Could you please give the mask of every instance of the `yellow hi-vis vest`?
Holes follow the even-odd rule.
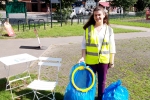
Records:
[[[108,26],[106,25],[105,33],[101,47],[101,50],[98,49],[99,41],[98,37],[94,32],[94,27],[92,24],[90,27],[86,28],[85,36],[86,42],[86,56],[85,60],[86,64],[92,64],[90,65],[95,64],[101,63],[108,64],[109,62],[109,53],[110,55],[109,48],[109,39]]]

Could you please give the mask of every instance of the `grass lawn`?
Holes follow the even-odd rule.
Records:
[[[150,62],[148,61],[150,53],[150,44],[149,46],[150,41],[149,37],[145,38],[126,39],[122,40],[116,40],[117,52],[115,58],[115,67],[111,69],[108,70],[107,82],[107,86],[111,83],[117,81],[118,79],[122,80],[122,85],[126,87],[128,89],[130,96],[130,100],[149,100],[150,96],[150,79],[149,81],[150,73]],[[63,59],[62,66],[60,72],[59,79],[59,83],[56,89],[56,100],[63,100],[64,93],[69,80],[69,74],[72,66],[77,63],[77,62],[81,56],[81,44],[79,43],[74,43],[76,44],[56,45],[51,46],[51,50],[48,52],[41,55],[44,56],[60,57]],[[11,96],[9,91],[5,91],[5,80],[1,80],[0,83],[1,88],[0,89],[0,98],[3,100],[10,100]],[[25,96],[24,95],[23,100],[31,100],[33,96],[33,93],[29,95]],[[34,71],[35,70],[33,65],[30,70],[31,70],[32,76],[35,74]],[[23,90],[19,93],[24,93],[28,91],[29,93],[29,90]],[[18,95],[18,92],[16,90],[15,95]],[[47,99],[42,99],[45,100]]]
[[[150,20],[140,19],[135,19],[137,18],[133,19],[128,18],[126,19],[111,19],[110,22],[112,24],[123,25],[130,26],[134,26],[141,27],[150,28],[150,24],[149,26]]]
[[[55,23],[54,25],[53,23],[53,28],[51,28],[50,24],[49,27],[46,23],[46,28],[44,31],[44,26],[42,25],[39,27],[37,24],[36,27],[39,37],[43,38],[44,37],[59,37],[74,36],[82,36],[84,32],[83,27],[82,29],[83,25],[84,24],[80,24],[74,23],[73,25],[67,24],[68,25],[63,24],[61,28],[60,23],[58,24],[59,23]],[[13,26],[14,31],[16,35],[17,36],[13,38],[36,38],[36,36],[34,32],[34,26],[31,26],[30,31],[27,25],[24,32],[23,33],[23,28],[21,25],[18,32],[18,26]],[[112,28],[114,29],[114,33],[116,34],[121,33],[139,32],[141,31],[139,30],[124,29],[120,28]],[[1,33],[3,35],[1,36],[0,37],[2,39],[10,38],[11,37],[3,36],[4,34],[5,36],[6,32],[4,29]]]
[[[108,70],[107,86],[111,83],[116,81],[120,78],[122,80],[123,84],[128,90],[130,94],[130,100],[149,100],[150,96],[150,79],[149,81],[150,75],[150,64],[148,60],[149,59],[150,51],[150,44],[149,46],[150,41],[149,37],[145,38],[126,39],[122,40],[116,40],[116,46],[117,52],[115,58],[115,67],[111,69]],[[56,89],[56,100],[63,100],[63,98],[65,91],[67,85],[69,81],[69,74],[72,66],[77,63],[77,62],[81,56],[81,44],[76,44],[56,45],[52,46],[50,51],[47,53],[42,54],[42,56],[45,56],[60,57],[63,59],[62,66],[60,72],[59,79],[59,83]],[[46,29],[45,31],[42,25],[39,29],[37,26],[37,30],[39,34],[39,37],[56,37],[75,36],[79,36],[83,35],[83,31],[84,32],[82,28],[83,24],[82,24],[64,25],[63,23],[63,27],[60,27],[60,24],[55,24],[52,29],[51,27],[46,25]],[[35,38],[36,36],[34,33],[34,31],[33,27],[29,30],[27,26],[24,33],[21,27],[19,32],[17,26],[13,26],[16,36],[15,38]],[[5,91],[5,89],[6,79],[0,79],[0,99],[3,100],[9,100],[11,99],[11,95],[9,91]],[[132,24],[130,23],[135,23],[131,25],[137,25],[143,27],[147,26],[143,23],[138,24],[133,22],[128,22],[124,20],[114,19],[116,20],[110,20],[110,23],[115,24],[119,23],[123,25],[130,25]],[[113,28],[115,34],[122,33],[134,32],[138,32],[140,31],[134,30],[129,30],[117,28]],[[31,90],[26,89],[17,91],[19,90],[14,91],[14,95],[16,95],[24,93],[31,91]],[[30,100],[33,98],[33,94],[29,94],[29,95],[24,96],[23,95],[22,100]],[[35,75],[34,70],[35,72],[34,66],[31,66],[31,76],[35,78]],[[0,36],[0,39],[5,39],[10,37],[3,36]],[[6,34],[5,30],[4,32],[3,30],[2,35]],[[48,100],[44,98],[43,100]]]

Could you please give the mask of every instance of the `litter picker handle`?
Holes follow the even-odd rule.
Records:
[[[39,37],[36,29],[34,29],[34,32],[38,40],[40,46],[41,48],[41,45]]]

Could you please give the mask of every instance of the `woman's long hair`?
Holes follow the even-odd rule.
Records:
[[[92,14],[87,22],[83,27],[84,30],[90,26],[91,25],[95,25],[96,21],[95,23],[94,16],[94,11],[102,11],[105,15],[103,22],[104,23],[108,25],[109,25],[108,15],[104,9],[103,7],[98,6],[96,7],[95,7]]]

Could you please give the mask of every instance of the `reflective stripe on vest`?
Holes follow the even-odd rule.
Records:
[[[107,34],[106,36],[107,32],[107,25],[106,27],[105,34],[102,45],[101,50],[100,52],[98,49],[98,44],[99,42],[98,37],[95,33],[94,35],[94,27],[92,24],[92,26],[87,28],[86,31],[85,40],[86,38],[86,57],[85,62],[88,64],[94,64],[103,63],[107,63],[105,64],[109,63],[109,38]]]

